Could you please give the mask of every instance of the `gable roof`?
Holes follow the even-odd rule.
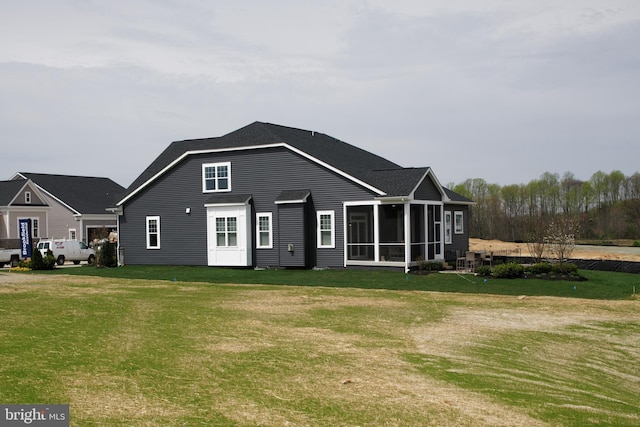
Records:
[[[262,122],[255,122],[221,137],[177,141],[170,144],[128,188],[126,197],[116,204],[120,205],[190,154],[283,146],[304,156],[368,188],[381,196],[390,196],[409,195],[427,174],[430,168],[404,168],[384,158],[322,133]],[[445,198],[447,193],[435,181]]]
[[[125,188],[108,178],[60,175],[19,172],[13,178],[14,180],[25,179],[30,179],[43,191],[48,195],[66,206],[76,214],[107,214],[106,209],[114,205],[125,192]]]
[[[19,206],[38,207],[49,206],[44,196],[41,191],[32,181],[27,179],[28,180],[18,180],[0,181],[0,207]],[[27,204],[23,197],[22,199],[18,199],[21,193],[27,189],[33,192],[32,202]]]
[[[23,181],[0,181],[0,206],[9,206],[14,200],[17,195],[22,189],[27,184]]]

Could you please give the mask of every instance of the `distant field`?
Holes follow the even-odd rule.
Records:
[[[582,259],[590,259],[613,260],[640,262],[640,247],[631,247],[633,241],[616,241],[609,245],[585,244],[576,245],[571,255],[571,258]],[[505,242],[496,240],[470,239],[470,249],[480,251],[510,251],[512,254],[519,253],[523,256],[530,256],[526,243]]]
[[[505,296],[396,290],[257,285],[238,285],[57,275],[0,274],[0,403],[71,403],[71,426],[296,426],[300,425],[385,426],[629,425],[640,425],[640,378],[637,367],[640,356],[640,301],[636,298],[609,301],[551,297]]]

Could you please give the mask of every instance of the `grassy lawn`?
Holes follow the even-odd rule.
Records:
[[[0,403],[70,403],[73,426],[227,426],[340,425],[344,426],[473,425],[640,425],[640,377],[636,366],[640,357],[640,301],[629,297],[634,275],[611,275],[607,284],[598,274],[563,291],[567,284],[522,280],[534,288],[556,285],[556,291],[580,298],[529,296],[518,284],[451,275],[411,276],[390,272],[324,271],[257,271],[192,268],[127,267],[120,269],[70,268],[47,274],[0,273]],[[454,292],[421,292],[440,287]],[[607,285],[616,291],[602,291]]]
[[[425,275],[406,274],[397,270],[373,270],[335,269],[315,271],[311,270],[263,270],[220,268],[193,266],[128,266],[110,269],[85,266],[78,268],[57,268],[51,271],[37,273],[42,274],[94,276],[113,278],[159,280],[185,282],[264,284],[302,286],[343,287],[371,289],[404,290],[474,293],[504,295],[552,296],[595,299],[625,299],[640,291],[640,275],[594,271],[579,271],[589,280],[579,282],[559,281],[535,279],[485,279],[469,275],[460,275],[452,273],[442,274],[436,273]]]

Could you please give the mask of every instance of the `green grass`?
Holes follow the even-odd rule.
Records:
[[[631,414],[638,409],[640,405],[629,400],[628,383],[621,378],[637,382],[637,349],[631,349],[625,344],[628,337],[640,337],[640,318],[627,322],[594,322],[588,325],[574,326],[554,332],[540,332],[536,331],[500,334],[468,348],[460,358],[426,356],[422,354],[407,354],[406,358],[424,374],[477,393],[488,393],[506,404],[526,409],[537,418],[553,425],[632,425],[640,420]]]
[[[400,271],[382,270],[335,269],[318,271],[308,270],[260,270],[200,267],[190,266],[128,266],[111,269],[87,267],[56,269],[46,274],[85,275],[114,278],[160,280],[183,282],[231,283],[363,288],[368,289],[409,290],[472,293],[503,295],[551,296],[596,299],[622,299],[629,298],[636,288],[640,293],[640,275],[594,271],[579,271],[589,280],[577,282],[534,279],[485,279],[469,275],[446,274],[408,275]]]
[[[0,282],[0,403],[70,403],[72,426],[223,426],[340,425],[344,426],[469,425],[640,425],[640,378],[636,370],[640,354],[640,312],[637,298],[618,299],[637,276],[596,272],[577,286],[592,285],[591,296],[581,298],[513,297],[533,292],[507,292],[520,283],[450,275],[410,276],[390,271],[259,271],[188,268],[127,267],[118,269],[70,268],[47,274],[1,273]],[[614,300],[598,300],[607,284],[617,289]],[[224,284],[246,278],[263,284]],[[566,286],[522,280],[522,285]],[[129,275],[129,277],[92,277],[87,274]],[[422,292],[430,288],[447,289],[454,292]],[[142,281],[132,276],[157,275]],[[294,286],[298,280],[309,286]]]

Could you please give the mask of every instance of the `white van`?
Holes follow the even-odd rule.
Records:
[[[49,249],[51,250],[58,265],[63,265],[65,261],[73,261],[74,264],[78,264],[82,261],[86,261],[90,264],[93,264],[95,260],[95,254],[94,250],[90,248],[83,242],[75,240],[61,240],[56,239],[52,240],[43,240],[38,243],[37,248],[44,257]]]

